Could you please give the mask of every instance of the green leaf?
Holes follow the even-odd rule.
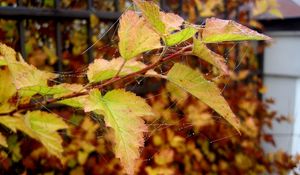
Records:
[[[6,137],[1,134],[3,133],[0,133],[0,145],[4,147],[8,147],[6,139]]]
[[[0,55],[0,66],[4,66],[8,64],[7,63],[4,58],[4,57]]]
[[[160,38],[158,34],[153,30],[151,28],[147,23],[144,18],[140,18],[134,11],[127,11],[126,13],[122,15],[120,22],[120,27],[118,32],[120,40],[119,43],[119,48],[121,56],[126,60],[127,60],[131,59],[140,54],[144,52],[159,48],[161,48]]]
[[[194,37],[193,44],[193,49],[192,53],[196,56],[202,59],[215,66],[224,74],[228,74],[228,68],[226,64],[225,65],[225,60],[222,56],[215,53],[208,48],[204,43],[199,40],[195,38]]]
[[[256,40],[270,40],[271,38],[265,35],[261,34],[242,25],[230,20],[225,20],[214,18],[210,18],[206,20],[206,24],[204,30],[203,28],[202,37],[202,41],[205,43],[215,43],[229,41],[235,41]]]
[[[138,8],[142,11],[143,15],[147,20],[159,34],[165,34],[166,32],[166,27],[162,20],[161,19],[160,12],[160,8],[155,3],[147,1],[135,0],[132,1],[138,6]]]
[[[182,43],[183,42],[189,39],[194,36],[197,31],[198,30],[192,27],[187,27],[189,28],[186,28],[180,31],[173,34],[167,36],[166,39],[166,44],[167,46],[171,46]]]
[[[180,26],[184,23],[184,19],[177,15],[173,13],[167,13],[161,12],[159,6],[154,3],[150,1],[133,0],[133,1],[143,13],[143,15],[146,19],[160,36],[164,38],[172,32],[176,30],[180,30]]]
[[[53,97],[56,98],[62,97],[68,95],[75,93],[81,92],[85,92],[86,90],[82,85],[78,84],[65,84],[65,83],[53,87],[55,91],[51,91],[56,93],[54,95]],[[77,108],[83,108],[85,99],[88,96],[78,96],[80,97],[76,97],[63,100],[57,102],[57,103],[66,105]]]
[[[104,59],[98,59],[93,62],[95,63],[90,64],[88,70],[87,75],[90,83],[96,83],[105,80],[115,77],[121,67],[125,61],[122,57],[118,57],[120,58],[113,59],[109,61],[108,61]],[[132,60],[128,60],[124,65],[118,76],[124,76],[131,73],[138,71],[146,67],[147,66],[143,63],[138,61]],[[155,72],[153,71],[149,71],[148,74],[155,74]]]
[[[128,174],[133,174],[134,170],[134,166],[136,159],[140,157],[139,148],[144,146],[144,142],[143,133],[147,131],[147,128],[142,118],[140,117],[144,116],[153,115],[151,108],[143,99],[130,92],[126,92],[125,90],[120,89],[118,90],[114,90],[107,93],[102,97],[100,92],[97,90],[95,90],[90,93],[89,100],[87,101],[85,111],[87,112],[91,111],[95,111],[98,113],[102,113],[105,117],[105,123],[114,130],[114,136],[116,144],[114,148],[116,157],[120,158],[121,162],[125,169]]]
[[[208,81],[198,72],[184,65],[176,63],[168,73],[167,78],[168,80],[187,92],[188,92],[209,106],[226,119],[233,127],[239,131],[239,121],[233,113],[226,101],[221,95],[221,93],[217,86],[212,82]]]
[[[63,152],[62,141],[60,135],[55,131],[68,128],[67,124],[60,118],[54,114],[40,111],[34,111],[32,112],[27,112],[25,116],[25,120],[28,127],[29,128],[35,133],[36,137],[33,137],[36,139],[40,141],[46,148],[50,153],[60,158],[61,158],[61,153]]]

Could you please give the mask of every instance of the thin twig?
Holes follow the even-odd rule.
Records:
[[[29,103],[22,105],[18,106],[18,108],[8,113],[0,113],[0,116],[4,116],[11,115],[15,114],[15,113],[38,108],[42,106],[48,105],[59,101],[73,98],[88,95],[91,90],[96,89],[102,89],[115,83],[120,81],[136,77],[144,74],[148,71],[155,68],[156,67],[161,64],[177,57],[183,54],[187,51],[191,49],[192,45],[189,45],[177,51],[172,54],[160,59],[159,60],[136,72],[131,73],[122,77],[118,76],[111,79],[101,84],[94,84],[87,88],[87,91],[82,92],[78,92],[67,95],[57,98],[48,99],[43,102],[31,104],[33,103]]]

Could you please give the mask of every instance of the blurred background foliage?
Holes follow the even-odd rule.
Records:
[[[264,43],[248,42],[235,44],[230,43],[209,47],[224,56],[231,71],[229,77],[218,77],[217,71],[208,64],[194,57],[183,57],[179,61],[184,62],[205,73],[206,77],[218,83],[235,114],[240,118],[242,135],[238,135],[226,122],[204,104],[198,101],[169,84],[151,79],[137,79],[130,82],[125,82],[128,90],[132,90],[145,97],[155,111],[156,117],[147,119],[149,131],[146,136],[145,148],[141,150],[142,156],[136,168],[136,174],[161,175],[172,175],[187,174],[191,175],[206,174],[234,175],[243,174],[287,174],[295,168],[299,157],[293,157],[282,151],[271,153],[265,152],[261,145],[263,141],[275,145],[272,135],[263,131],[265,127],[272,127],[272,119],[289,123],[288,117],[278,116],[275,111],[270,111],[268,107],[272,100],[262,101],[261,97],[265,89],[261,80],[260,64],[259,55],[263,53]],[[46,150],[39,143],[20,133],[8,136],[8,149],[0,147],[0,174],[42,174],[46,175],[59,174],[82,175],[123,174],[119,161],[113,154],[110,140],[112,131],[106,128],[102,117],[94,114],[85,115],[82,111],[65,107],[48,108],[63,117],[71,126],[70,130],[60,132],[64,139],[64,161],[60,162],[57,158],[48,155]],[[178,0],[166,0],[159,3],[168,11],[172,11],[178,13],[189,21],[195,23],[204,24],[205,18],[213,16],[235,20],[249,27],[262,31],[264,27],[254,17],[261,14],[268,13],[281,17],[277,9],[275,0],[264,1],[238,0],[184,0],[181,5]],[[62,21],[63,51],[62,55],[63,71],[60,76],[66,81],[73,81],[86,82],[85,74],[88,63],[87,55],[84,51],[88,48],[87,20],[73,20],[71,21]],[[26,56],[27,61],[40,69],[52,71],[57,71],[58,58],[56,54],[55,28],[54,21],[36,20],[25,20]],[[92,29],[93,57],[109,59],[119,56],[117,45],[116,26],[109,29],[115,21],[104,21],[91,14],[90,23]],[[0,41],[20,50],[18,43],[17,21],[0,19]],[[23,6],[30,7],[55,8],[54,0],[23,0]],[[114,0],[94,0],[94,8],[101,11],[116,11]],[[61,0],[62,8],[75,9],[87,9],[87,2],[82,0]],[[130,1],[120,0],[118,6],[120,12],[132,7]],[[0,6],[16,6],[16,0],[1,0]],[[164,64],[157,71],[165,72],[169,68],[169,64]],[[150,57],[146,55],[143,61],[147,62],[155,60],[155,56]],[[0,127],[1,131],[8,132],[5,128]]]

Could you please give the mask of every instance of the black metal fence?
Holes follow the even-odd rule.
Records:
[[[58,72],[62,72],[63,68],[63,58],[62,24],[63,21],[69,21],[77,19],[81,19],[86,21],[85,25],[87,30],[87,46],[91,46],[93,43],[92,38],[93,34],[91,26],[91,15],[95,15],[102,20],[114,22],[119,18],[122,13],[120,9],[119,4],[121,0],[109,0],[113,3],[114,11],[107,11],[99,10],[94,7],[94,2],[98,0],[88,0],[84,1],[86,4],[85,9],[71,9],[65,8],[61,6],[61,0],[54,0],[53,8],[33,7],[26,6],[23,4],[24,0],[17,0],[15,5],[11,6],[0,7],[0,19],[11,19],[17,21],[17,25],[19,38],[18,43],[19,47],[18,51],[26,58],[25,43],[26,43],[25,32],[25,28],[24,21],[32,19],[43,20],[47,21],[50,20],[54,21],[55,27],[55,40],[56,54],[58,59],[56,68]],[[183,15],[183,8],[184,0],[178,0],[177,3],[178,5],[176,10],[175,8],[176,13]],[[161,0],[160,2],[161,8],[167,11],[174,11],[174,9],[169,9],[168,5],[167,0]],[[87,52],[88,62],[93,62],[93,49],[88,49]],[[239,46],[237,43],[236,48],[236,55],[237,63],[239,60]],[[225,11],[222,18],[228,18],[229,16],[226,10],[228,8],[224,7]],[[260,54],[260,67],[258,71],[261,73],[262,71],[262,57]],[[239,14],[239,9],[234,9],[236,10],[235,14]],[[227,5],[227,0],[224,0],[224,5]],[[238,17],[236,16],[235,20],[238,20]]]
[[[19,38],[19,46],[21,54],[26,58],[25,45],[25,31],[24,20],[31,19],[38,19],[53,20],[55,21],[56,41],[56,52],[58,59],[58,72],[62,71],[62,41],[61,22],[65,20],[82,19],[87,21],[86,25],[87,31],[87,45],[91,47],[92,43],[91,39],[92,37],[92,31],[90,23],[90,17],[92,14],[104,20],[116,21],[122,13],[119,10],[119,4],[118,0],[113,0],[114,7],[115,11],[111,12],[107,11],[102,11],[96,10],[93,6],[93,0],[87,0],[87,9],[71,9],[61,8],[61,0],[54,0],[54,8],[27,7],[23,6],[22,0],[17,0],[16,6],[10,6],[0,7],[0,18],[16,20],[17,21]],[[87,52],[89,62],[93,61],[92,50],[90,48]]]

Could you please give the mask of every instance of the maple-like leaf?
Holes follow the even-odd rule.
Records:
[[[57,132],[57,130],[65,129],[68,128],[67,124],[60,118],[54,114],[40,111],[35,111],[31,112],[27,112],[25,116],[25,120],[26,126],[32,130],[36,136],[34,138],[40,141],[46,148],[50,153],[60,158],[61,158],[61,153],[63,152],[62,141],[62,140],[60,136]]]
[[[160,38],[158,34],[153,30],[151,28],[147,23],[144,18],[140,17],[133,11],[128,11],[122,15],[120,22],[120,27],[118,31],[120,41],[119,42],[119,48],[121,56],[126,60],[129,60],[142,53],[148,51],[162,47],[160,42]]]
[[[222,56],[217,54],[212,51],[201,41],[195,38],[194,37],[193,45],[193,49],[192,53],[196,56],[200,58],[217,67],[223,74],[227,74],[229,73],[227,65],[225,64],[225,60]]]
[[[203,102],[209,106],[213,109],[228,121],[233,127],[239,131],[239,121],[234,114],[226,101],[221,95],[221,93],[217,86],[214,83],[207,80],[198,72],[184,65],[176,63],[167,74],[167,79],[182,89],[196,97]]]
[[[65,129],[68,127],[64,121],[60,118],[54,114],[44,112],[40,111],[35,111],[31,112],[27,112],[24,119],[24,117],[1,116],[0,123],[1,124],[12,130],[13,132],[17,132],[17,130],[21,131],[25,133],[31,137],[41,142],[46,148],[50,153],[60,158],[61,158],[61,153],[63,152],[63,148],[61,144],[62,140],[60,136],[56,131],[61,129]]]
[[[108,61],[104,59],[98,59],[93,62],[95,63],[90,64],[88,69],[87,74],[89,81],[89,82],[94,83],[109,79],[115,77],[118,72],[123,64],[125,60],[121,57],[114,59]],[[137,61],[133,59],[133,60],[126,61],[118,76],[123,76],[140,70],[146,67],[144,63]],[[152,75],[156,74],[155,73],[152,69],[145,74]]]
[[[120,89],[116,90],[113,90],[107,93],[103,97],[97,89],[91,92],[88,100],[85,106],[85,111],[87,112],[92,111],[103,114],[105,117],[105,123],[114,130],[115,144],[114,150],[116,155],[116,157],[120,158],[121,162],[125,169],[128,174],[134,174],[135,161],[140,157],[139,148],[144,146],[144,142],[143,133],[147,131],[147,128],[144,122],[144,120],[140,117],[144,116],[153,115],[151,108],[143,99],[130,92],[126,92],[125,90]]]
[[[229,41],[236,41],[255,40],[270,40],[271,38],[265,35],[259,33],[246,27],[231,20],[225,20],[214,18],[210,18],[206,20],[205,28],[203,29],[202,36],[202,41],[205,43],[215,43]]]
[[[35,133],[29,128],[26,125],[24,121],[24,118],[20,117],[3,116],[2,116],[0,120],[0,124],[1,124],[5,126],[14,132],[17,132],[17,130],[21,131],[25,133],[31,137],[34,138],[36,137]]]
[[[182,43],[183,42],[191,38],[195,35],[198,30],[193,27],[188,27],[180,31],[170,35],[166,36],[166,44],[167,46],[171,46]]]
[[[0,133],[0,146],[7,147],[8,145],[7,144],[6,137],[1,134],[3,133]]]

